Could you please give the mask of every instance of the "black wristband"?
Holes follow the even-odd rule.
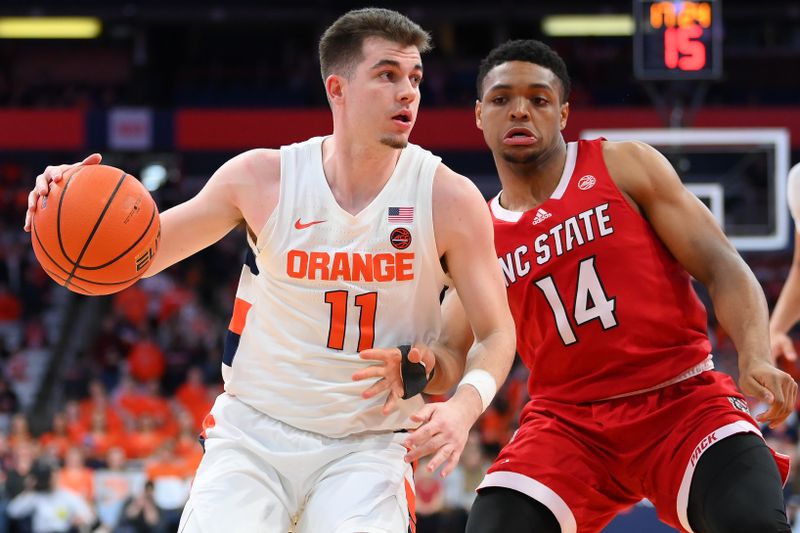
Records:
[[[397,347],[400,350],[402,358],[401,363],[401,375],[404,393],[402,399],[408,399],[422,392],[430,381],[429,377],[426,372],[426,367],[421,363],[413,363],[409,361],[408,356],[412,345],[401,345]],[[433,376],[433,371],[431,371],[430,378]]]

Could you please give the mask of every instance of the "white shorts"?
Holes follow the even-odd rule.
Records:
[[[402,444],[407,435],[400,433],[380,433],[342,438],[331,438],[297,429],[269,417],[224,392],[217,399],[211,412],[215,425],[206,430],[205,453],[194,480],[190,495],[182,516],[178,533],[285,533],[291,529],[296,533],[408,533],[414,507],[414,487],[411,466],[403,461],[406,451]]]

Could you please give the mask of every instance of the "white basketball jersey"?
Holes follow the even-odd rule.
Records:
[[[225,390],[253,408],[294,427],[336,438],[368,431],[398,430],[414,426],[407,418],[423,404],[420,396],[401,402],[398,411],[388,417],[380,413],[386,394],[365,401],[360,394],[375,381],[352,381],[352,374],[370,364],[358,357],[359,350],[434,341],[440,332],[440,292],[448,279],[441,266],[435,243],[432,216],[432,184],[440,158],[412,144],[403,149],[393,174],[375,199],[356,216],[339,207],[323,173],[321,137],[281,148],[280,196],[277,206],[255,243],[250,242],[254,256],[243,269],[223,360]]]
[[[791,168],[788,175],[787,196],[788,203],[797,231],[800,231],[800,162]]]

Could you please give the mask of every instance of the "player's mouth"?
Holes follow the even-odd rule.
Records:
[[[516,127],[508,130],[504,136],[503,143],[507,145],[525,146],[535,144],[538,140],[535,134],[530,129],[521,127]]]
[[[410,110],[404,110],[392,116],[392,121],[397,124],[406,129],[411,127],[412,123],[413,116]]]

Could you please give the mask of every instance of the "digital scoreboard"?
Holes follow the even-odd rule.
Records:
[[[691,1],[668,1],[634,0],[633,5],[635,23],[634,44],[634,72],[637,78],[647,80],[715,79],[722,75],[722,37],[721,0]]]

